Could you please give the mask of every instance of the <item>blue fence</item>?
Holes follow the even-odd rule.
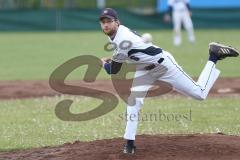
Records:
[[[190,4],[192,8],[207,8],[205,9],[210,8],[240,8],[240,0],[190,0]],[[165,12],[167,9],[167,0],[157,0],[157,11],[160,12]]]

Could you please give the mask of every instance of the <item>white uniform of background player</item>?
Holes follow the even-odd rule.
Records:
[[[124,138],[128,140],[135,140],[138,122],[138,113],[143,103],[144,96],[142,97],[137,97],[133,94],[135,90],[136,91],[143,91],[147,92],[148,90],[154,82],[159,80],[171,84],[174,89],[181,93],[191,97],[195,99],[202,100],[206,98],[211,88],[218,77],[220,72],[219,70],[215,68],[215,63],[208,61],[205,66],[197,82],[193,81],[182,69],[176,62],[171,54],[150,43],[144,43],[141,37],[137,35],[130,30],[126,27],[120,24],[115,37],[112,41],[109,37],[110,42],[117,43],[117,48],[114,53],[112,60],[116,62],[122,63],[124,62],[136,64],[137,69],[134,80],[133,85],[131,89],[132,93],[130,97],[137,101],[136,103],[128,104],[127,109],[127,122],[125,131]],[[123,41],[129,41],[133,44],[126,49],[126,46],[122,48],[119,47]],[[142,68],[150,64],[155,64],[156,68],[149,70],[145,70]],[[134,86],[140,81],[144,83],[144,84],[140,86]],[[160,58],[164,59],[159,65],[158,61]],[[145,74],[144,78],[138,79],[136,78]],[[131,117],[131,115],[135,115]]]
[[[180,45],[182,41],[181,38],[181,29],[182,23],[188,34],[188,39],[191,43],[195,42],[195,38],[194,34],[193,25],[191,18],[191,14],[189,6],[189,0],[168,0],[168,4],[172,11],[172,18],[174,29],[174,33],[173,42],[176,46]]]

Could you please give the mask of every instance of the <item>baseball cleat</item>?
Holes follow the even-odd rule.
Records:
[[[136,146],[132,145],[134,146],[127,145],[124,145],[123,153],[126,154],[134,154],[136,151]]]
[[[239,56],[239,51],[236,49],[230,46],[226,46],[226,45],[214,42],[210,42],[212,43],[209,43],[209,54],[213,54],[220,60],[221,60],[227,57],[235,57]]]

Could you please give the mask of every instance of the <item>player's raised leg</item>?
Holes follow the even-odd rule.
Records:
[[[220,72],[217,68],[216,70],[216,65],[217,61],[223,59],[227,57],[237,57],[240,53],[235,49],[231,47],[223,45],[218,43],[213,42],[209,44],[209,59],[204,68],[197,82],[196,82],[183,71],[178,65],[172,56],[168,53],[164,53],[164,55],[163,55],[166,60],[165,64],[167,64],[169,69],[168,74],[167,72],[165,76],[159,78],[159,80],[165,81],[169,83],[173,86],[175,90],[179,91],[181,93],[199,100],[204,100],[207,96],[214,83],[218,77]]]

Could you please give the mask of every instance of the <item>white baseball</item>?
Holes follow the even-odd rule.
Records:
[[[143,35],[142,33],[142,38],[145,43],[151,43],[153,38],[152,39],[152,35],[149,33],[144,33]]]

